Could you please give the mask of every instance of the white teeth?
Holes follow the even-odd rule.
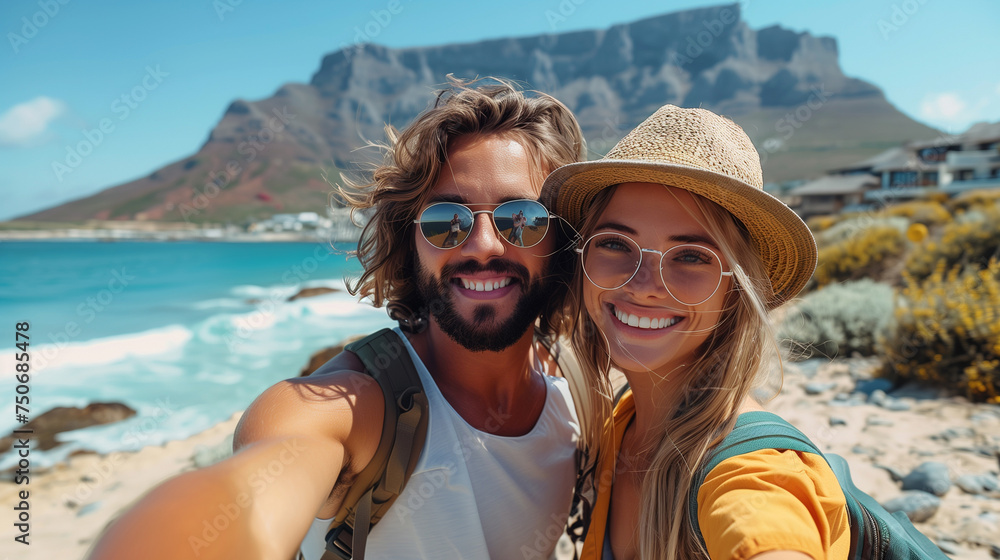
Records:
[[[618,320],[630,326],[646,329],[659,329],[674,325],[681,320],[679,317],[671,318],[658,318],[641,317],[628,313],[624,312],[615,308],[615,314]]]
[[[512,282],[512,278],[505,278],[499,281],[492,282],[472,281],[464,278],[460,278],[463,288],[476,291],[481,291],[489,292],[507,286]]]

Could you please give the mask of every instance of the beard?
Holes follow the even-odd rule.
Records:
[[[533,282],[525,266],[505,260],[494,260],[483,265],[472,260],[443,267],[440,278],[435,277],[416,259],[417,291],[423,306],[430,312],[443,332],[454,341],[470,351],[479,352],[484,351],[499,352],[515,344],[534,323],[542,307],[553,292],[551,283],[543,280],[551,275],[547,272]],[[479,272],[491,272],[514,277],[521,289],[521,293],[509,317],[503,320],[498,319],[498,304],[481,304],[474,307],[471,321],[462,317],[456,309],[451,284],[442,278],[450,278],[457,273],[472,274]]]

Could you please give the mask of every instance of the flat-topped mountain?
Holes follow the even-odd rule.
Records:
[[[257,101],[234,100],[199,151],[142,178],[23,218],[35,220],[62,221],[92,218],[209,221],[239,221],[283,211],[321,210],[328,202],[331,189],[325,178],[336,181],[340,169],[357,169],[358,161],[371,161],[375,154],[355,151],[368,140],[382,140],[385,122],[402,128],[433,102],[433,93],[452,74],[458,77],[497,76],[518,80],[528,88],[547,92],[564,102],[579,116],[593,159],[603,154],[623,135],[665,103],[705,107],[730,117],[745,128],[761,151],[766,181],[805,179],[864,158],[905,141],[936,136],[938,132],[907,117],[890,104],[876,85],[845,76],[839,66],[836,40],[774,26],[754,31],[741,19],[739,4],[672,13],[604,29],[427,47],[394,49],[372,44],[355,45],[326,55],[309,84],[285,84],[272,97]]]

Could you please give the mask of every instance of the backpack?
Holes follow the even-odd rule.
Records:
[[[925,536],[917,530],[903,512],[889,513],[875,499],[858,489],[853,483],[846,460],[837,454],[825,455],[801,432],[779,416],[769,412],[756,411],[741,414],[732,432],[709,453],[707,464],[701,469],[692,487],[689,503],[691,518],[697,530],[697,494],[701,484],[708,473],[721,462],[735,456],[764,449],[781,449],[812,453],[825,459],[837,477],[846,499],[851,532],[850,560],[875,559],[948,560],[947,556]]]
[[[383,426],[378,448],[371,461],[357,476],[347,493],[325,537],[327,549],[321,560],[363,560],[369,529],[379,521],[402,491],[420,456],[427,434],[428,405],[421,381],[404,344],[392,329],[385,328],[364,338],[346,345],[344,349],[357,355],[365,367],[365,372],[379,383],[385,398]]]

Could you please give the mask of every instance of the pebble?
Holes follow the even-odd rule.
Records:
[[[81,517],[87,515],[100,508],[102,501],[98,501],[86,505],[79,509],[76,514],[77,517]]]
[[[878,406],[882,406],[888,397],[883,389],[876,389],[869,394],[867,399],[868,403],[873,404]]]
[[[1000,559],[1000,546],[996,545],[992,545],[990,551],[991,556],[996,559]]]
[[[876,416],[872,416],[867,418],[866,425],[871,426],[892,426],[895,424],[890,420],[886,419]]]
[[[811,395],[819,395],[836,387],[836,382],[828,382],[824,383],[820,382],[811,382],[805,384],[804,387],[806,394]]]
[[[932,494],[918,490],[906,490],[901,495],[882,504],[885,509],[891,513],[902,511],[914,523],[926,521],[932,517],[937,511],[940,505],[940,499],[936,496]]]
[[[940,433],[931,435],[930,438],[934,440],[942,440],[949,443],[952,439],[969,438],[975,437],[975,430],[969,426],[965,428],[950,428]]]
[[[820,365],[825,363],[829,363],[830,360],[825,358],[816,358],[797,363],[797,365],[802,374],[807,378],[811,378],[815,376]]]
[[[866,380],[871,379],[876,369],[880,365],[880,361],[877,359],[867,359],[851,360],[848,365],[849,369],[849,373],[852,378],[856,380]]]
[[[955,485],[967,493],[972,494],[985,494],[1000,489],[1000,479],[995,475],[990,473],[979,475],[968,474],[958,477],[955,481]]]
[[[878,448],[872,447],[867,447],[860,445],[855,445],[852,449],[852,453],[860,455],[864,455],[872,457],[875,457],[881,454],[881,452]]]
[[[947,465],[939,462],[925,462],[912,471],[902,479],[902,490],[917,490],[931,493],[937,496],[942,496],[946,494],[951,487],[951,483]]]
[[[881,404],[882,408],[892,411],[907,411],[912,409],[912,404],[908,402],[893,398],[889,397]]]
[[[960,551],[956,542],[945,540],[939,540],[936,544],[940,550],[946,554],[951,555],[955,555]]]
[[[863,393],[868,396],[872,395],[876,390],[880,390],[886,392],[892,389],[892,383],[884,378],[879,378],[868,380],[861,380],[856,383],[855,390],[857,392]]]
[[[847,422],[843,418],[831,416],[829,419],[829,424],[831,427],[836,426],[846,426]]]
[[[971,415],[969,419],[971,423],[979,424],[994,421],[998,419],[998,416],[992,412],[982,412]]]

